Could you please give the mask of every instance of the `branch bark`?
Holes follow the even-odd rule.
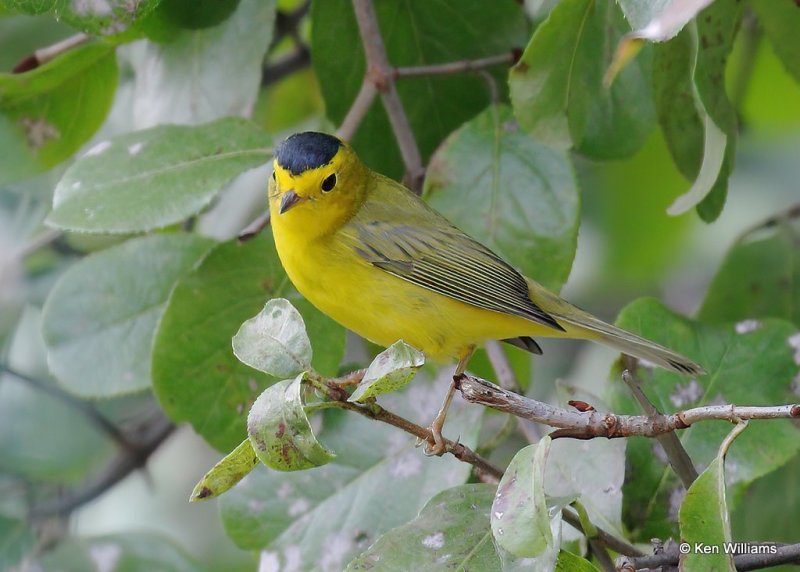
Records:
[[[399,147],[405,168],[405,182],[414,192],[420,193],[424,172],[421,156],[402,103],[399,97],[394,80],[394,71],[389,63],[372,2],[372,0],[353,0],[354,9],[367,61],[367,69],[365,80],[371,81],[380,94]]]
[[[521,396],[480,378],[465,374],[461,376],[459,387],[463,397],[468,401],[560,429],[552,434],[553,438],[566,437],[581,439],[589,439],[597,437],[616,438],[635,436],[653,437],[688,427],[697,422],[709,420],[726,420],[732,422],[750,419],[788,419],[800,417],[800,404],[793,404],[767,407],[726,405],[705,406],[666,415],[661,414],[652,416],[619,415],[612,413],[602,413],[594,410],[583,412],[568,410]]]
[[[777,566],[785,564],[800,564],[800,544],[784,544],[768,542],[744,543],[750,550],[756,551],[762,550],[766,547],[774,547],[774,551],[763,554],[742,553],[734,555],[734,563],[738,571],[742,572]],[[637,570],[659,569],[663,567],[678,566],[680,556],[679,545],[673,541],[668,541],[665,545],[664,551],[658,554],[642,556],[624,556],[617,559],[616,566],[620,572],[633,572]]]

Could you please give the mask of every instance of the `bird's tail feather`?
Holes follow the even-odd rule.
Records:
[[[695,362],[665,347],[622,329],[606,323],[592,315],[583,313],[575,317],[560,316],[557,314],[553,314],[556,319],[591,333],[588,336],[623,353],[646,361],[671,371],[683,374],[694,375],[700,375],[705,373],[704,368]]]
[[[625,354],[644,360],[668,370],[687,375],[701,375],[706,373],[703,367],[691,360],[663,346],[605,322],[594,316],[570,304],[529,279],[530,292],[533,300],[567,329],[567,335],[595,340],[616,349]]]

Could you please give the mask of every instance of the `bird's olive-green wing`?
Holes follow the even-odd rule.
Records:
[[[404,280],[438,293],[477,307],[522,317],[564,331],[560,325],[530,299],[527,282],[520,274],[487,248],[474,240],[425,207],[427,211],[425,217],[400,217],[398,222],[370,218],[368,213],[363,213],[349,224],[352,242],[356,252],[371,264]]]

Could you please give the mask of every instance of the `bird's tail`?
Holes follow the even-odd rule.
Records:
[[[605,322],[594,316],[570,304],[556,295],[544,289],[541,285],[529,280],[530,291],[533,301],[565,327],[568,336],[596,340],[625,354],[644,360],[668,370],[687,375],[700,375],[706,373],[703,367],[691,360],[663,346]]]

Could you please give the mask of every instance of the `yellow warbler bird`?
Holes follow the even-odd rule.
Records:
[[[611,325],[574,306],[517,271],[489,249],[463,233],[402,185],[367,168],[348,144],[329,134],[308,132],[292,135],[275,149],[274,172],[269,187],[271,225],[279,258],[295,287],[319,309],[349,329],[378,344],[388,346],[401,338],[435,360],[459,359],[456,375],[462,374],[475,347],[488,340],[503,340],[538,354],[542,352],[531,336],[559,337],[594,340],[667,369],[686,374],[703,374],[703,367],[669,349]],[[445,449],[440,430],[456,385],[452,385],[431,430],[433,440],[426,452],[440,455]]]

